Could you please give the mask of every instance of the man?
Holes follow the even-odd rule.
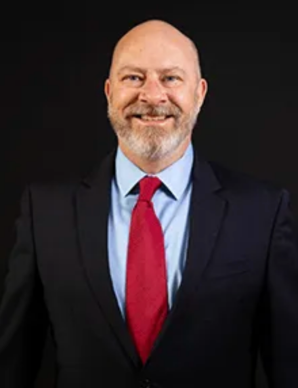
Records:
[[[109,77],[105,84],[109,117],[120,145],[93,172],[78,183],[31,185],[26,189],[22,201],[22,214],[17,223],[18,237],[10,259],[0,311],[0,387],[5,388],[32,387],[39,365],[47,327],[50,326],[57,354],[56,388],[106,387],[253,388],[258,349],[260,350],[269,386],[273,388],[293,388],[298,386],[298,255],[296,230],[290,209],[288,192],[206,161],[194,151],[191,140],[192,132],[207,91],[207,83],[201,73],[198,52],[191,40],[174,27],[162,21],[153,20],[138,25],[127,33],[115,46]]]

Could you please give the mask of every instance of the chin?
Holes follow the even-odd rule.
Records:
[[[147,140],[135,138],[131,137],[133,138],[127,139],[122,139],[126,146],[129,150],[140,158],[148,161],[155,162],[163,159],[174,153],[183,141],[179,138],[175,137],[164,139],[158,139],[153,142],[147,139]]]

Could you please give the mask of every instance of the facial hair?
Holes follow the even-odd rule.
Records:
[[[196,100],[194,99],[193,109],[187,114],[183,114],[182,110],[176,105],[172,103],[168,106],[155,106],[148,104],[135,103],[128,106],[125,111],[125,115],[121,116],[113,104],[112,99],[108,105],[108,117],[116,135],[134,154],[143,159],[150,161],[158,161],[172,154],[179,146],[191,133],[196,123],[198,113],[195,109],[196,104]],[[134,115],[169,116],[173,123],[171,131],[158,125],[130,125]]]

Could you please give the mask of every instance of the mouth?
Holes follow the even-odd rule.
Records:
[[[172,118],[173,118],[173,115],[167,115],[155,116],[147,115],[138,114],[131,116],[139,121],[146,123],[163,123]]]

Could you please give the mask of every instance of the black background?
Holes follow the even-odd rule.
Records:
[[[106,103],[102,86],[107,75],[114,43],[131,27],[149,18],[160,18],[172,23],[193,39],[200,49],[203,73],[210,86],[193,137],[195,147],[208,158],[218,161],[227,166],[273,182],[291,191],[293,212],[298,216],[298,162],[296,134],[297,128],[297,103],[295,82],[296,37],[294,29],[295,16],[288,7],[255,5],[239,1],[239,5],[206,3],[158,5],[140,2],[138,6],[120,3],[94,7],[81,4],[54,8],[44,4],[42,10],[28,4],[14,5],[10,9],[2,10],[1,57],[1,166],[5,168],[1,176],[0,220],[1,238],[0,280],[2,286],[8,258],[14,241],[14,222],[19,210],[19,198],[26,183],[33,180],[62,179],[69,175],[82,174],[116,145],[116,140],[106,118]],[[55,358],[52,344],[49,339],[46,347],[42,369],[36,385],[41,388],[52,387]],[[257,387],[265,388],[266,384],[261,367],[258,368]]]

